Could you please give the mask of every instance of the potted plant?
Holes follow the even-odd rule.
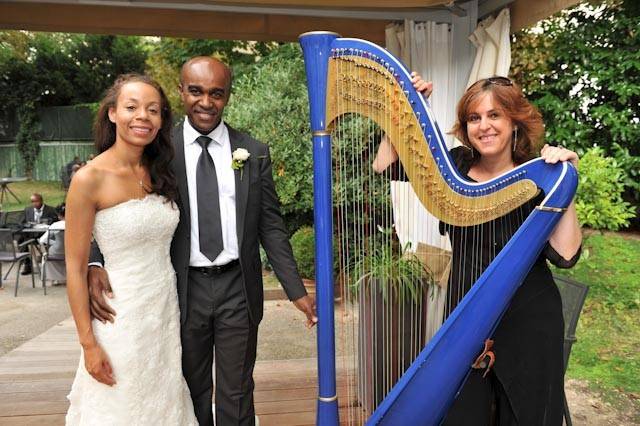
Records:
[[[423,263],[406,247],[401,251],[398,243],[389,238],[386,243],[371,242],[370,249],[355,265],[353,270],[358,272],[359,278],[351,285],[352,299],[358,303],[358,356],[357,354],[360,404],[369,416],[427,343],[425,330],[427,299],[433,284],[433,276]],[[387,234],[387,230],[380,230],[383,234]]]

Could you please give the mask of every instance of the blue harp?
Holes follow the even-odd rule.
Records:
[[[341,37],[331,32],[313,32],[300,35],[306,68],[313,147],[314,216],[316,259],[316,283],[318,314],[318,363],[319,395],[317,405],[317,425],[339,425],[340,419],[355,410],[364,416],[358,423],[389,425],[437,425],[442,421],[469,373],[473,362],[482,351],[486,339],[490,337],[513,296],[539,255],[563,212],[572,200],[577,184],[577,171],[568,163],[550,165],[538,158],[525,163],[491,181],[476,183],[463,179],[455,166],[427,101],[413,89],[409,73],[402,63],[381,47],[363,40]],[[337,256],[344,257],[343,250],[354,250],[348,237],[337,244],[334,221],[337,216],[333,205],[344,185],[335,190],[337,169],[332,146],[342,136],[334,134],[342,119],[356,115],[374,123],[395,149],[409,182],[422,206],[443,223],[465,227],[480,225],[502,217],[535,198],[541,200],[521,222],[513,235],[477,279],[430,339],[416,351],[416,356],[397,377],[381,379],[394,381],[373,402],[367,401],[366,380],[353,378],[359,390],[339,401],[336,374],[336,337],[334,311],[334,281],[354,283],[353,272],[334,272],[334,247],[338,244]],[[357,358],[355,375],[376,372],[360,336],[355,336],[361,341],[353,352],[345,351],[339,356]],[[361,311],[366,301],[361,297],[356,303],[361,322],[372,315]],[[356,329],[352,334],[365,335],[372,322]],[[360,170],[364,175],[372,157],[370,151]]]

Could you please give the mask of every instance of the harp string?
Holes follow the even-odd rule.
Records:
[[[422,270],[405,266],[418,258],[420,247],[415,241],[437,241],[441,239],[437,221],[420,223],[421,216],[411,209],[423,206],[418,201],[411,205],[406,175],[416,176],[421,169],[420,161],[396,162],[379,175],[373,171],[372,164],[379,147],[382,134],[398,137],[402,132],[392,129],[407,129],[413,125],[413,116],[398,113],[404,94],[385,75],[362,65],[359,58],[332,58],[334,78],[329,80],[333,96],[328,96],[328,111],[344,111],[332,120],[335,187],[334,204],[339,291],[341,303],[336,311],[341,351],[338,360],[340,374],[339,395],[343,410],[341,417],[346,424],[363,424],[415,358],[446,317],[469,290],[465,284],[477,281],[487,260],[497,256],[496,240],[505,241],[506,235],[496,236],[496,227],[504,234],[511,234],[517,227],[513,220],[521,224],[524,219],[522,211],[481,224],[470,224],[449,235],[453,251],[466,254],[465,262],[455,262],[451,273],[459,278],[448,286],[425,285]],[[482,210],[488,203],[479,196],[465,201],[465,207],[471,210]],[[416,200],[424,200],[430,193],[424,181],[421,185],[412,184]],[[409,236],[404,245],[399,241],[401,231]],[[411,154],[425,162],[417,149]],[[407,283],[415,285],[411,291],[403,287]],[[385,106],[380,102],[387,98],[391,101]],[[403,223],[404,230],[399,229],[399,223]]]
[[[397,300],[412,295],[399,289],[394,285],[387,286],[374,280],[362,280],[357,290],[347,284],[380,268],[379,262],[394,262],[402,256],[404,249],[396,240],[394,229],[394,213],[390,195],[390,182],[401,178],[404,173],[398,161],[378,176],[370,167],[379,145],[380,133],[378,126],[370,119],[375,103],[357,102],[351,114],[339,115],[334,122],[334,159],[337,194],[335,202],[340,273],[342,308],[338,311],[343,351],[340,360],[347,379],[345,385],[346,401],[358,409],[346,411],[346,424],[362,424],[383,398],[422,348],[422,299],[419,295],[415,304],[396,304]],[[373,75],[374,84],[364,84],[363,69],[351,61],[336,61],[335,93],[354,93],[357,99],[375,99],[379,88],[389,83],[379,72]],[[384,265],[388,270],[377,271],[390,276],[393,285],[400,278],[394,275],[398,265]],[[389,129],[393,122],[391,110],[387,108],[382,115],[382,126]],[[401,220],[412,228],[416,228],[409,210],[401,210]],[[338,95],[335,99],[337,111],[344,108],[344,98]],[[420,278],[411,270],[405,280],[414,281]],[[365,310],[364,303],[374,308],[374,312]],[[363,182],[362,188],[348,182]],[[411,338],[408,344],[402,338],[407,335]],[[396,125],[405,126],[403,118]]]

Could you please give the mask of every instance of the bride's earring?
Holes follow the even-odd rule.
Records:
[[[518,137],[518,128],[519,127],[515,126],[514,133],[513,143],[512,144],[513,148],[513,152],[517,151],[516,150],[517,143]]]

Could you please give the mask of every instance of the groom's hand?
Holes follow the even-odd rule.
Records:
[[[311,295],[306,295],[293,301],[294,305],[307,316],[306,326],[308,328],[312,328],[318,321],[316,311],[315,300]]]
[[[109,282],[108,275],[105,269],[97,266],[89,266],[88,271],[88,286],[90,302],[90,312],[93,317],[104,323],[108,321],[113,323],[116,312],[110,307],[105,298],[105,293],[109,298],[113,298],[112,290]]]

